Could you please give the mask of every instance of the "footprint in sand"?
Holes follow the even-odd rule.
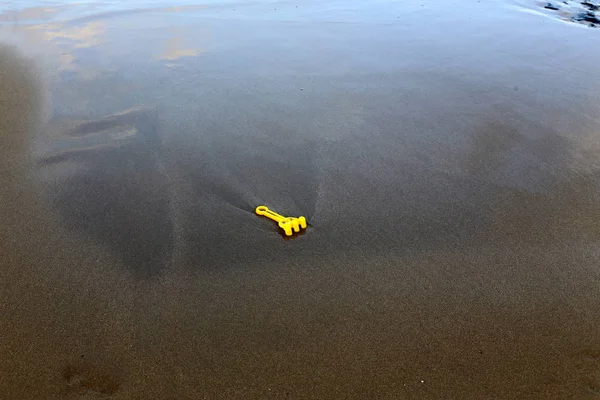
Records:
[[[92,366],[78,365],[80,366],[69,365],[63,371],[64,386],[63,391],[65,400],[110,400],[119,391],[121,384],[118,378],[112,374],[108,372]]]
[[[596,396],[600,396],[600,350],[596,349],[590,349],[581,353],[577,365],[578,371],[582,378],[585,389]]]

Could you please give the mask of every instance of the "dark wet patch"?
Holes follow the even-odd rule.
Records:
[[[40,161],[40,166],[50,182],[50,196],[68,228],[76,232],[83,233],[106,245],[119,256],[125,266],[142,275],[154,275],[169,265],[173,248],[173,232],[170,217],[170,193],[161,165],[156,111],[150,108],[137,108],[95,120],[78,122],[63,130],[51,149]],[[65,173],[64,168],[69,165],[74,166],[72,173]]]
[[[177,195],[180,201],[175,207],[179,215],[175,217],[176,223],[182,233],[182,243],[196,243],[185,248],[184,264],[205,268],[220,267],[264,259],[279,253],[283,240],[275,240],[270,248],[266,249],[253,245],[254,241],[265,237],[265,231],[284,236],[276,224],[255,215],[255,208],[260,205],[267,205],[283,215],[305,216],[309,224],[316,212],[320,184],[319,177],[319,155],[316,143],[301,138],[288,127],[265,121],[255,121],[261,131],[251,136],[231,135],[226,125],[216,122],[205,125],[201,138],[189,138],[174,147],[171,167],[174,180],[180,184]],[[303,235],[293,235],[290,239],[296,239]]]

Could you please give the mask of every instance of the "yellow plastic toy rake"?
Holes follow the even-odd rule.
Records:
[[[284,230],[286,236],[291,236],[295,232],[300,232],[300,229],[307,229],[307,224],[305,216],[295,217],[286,217],[279,214],[271,210],[265,206],[258,206],[255,211],[257,215],[263,216],[268,218],[278,223],[279,227]]]

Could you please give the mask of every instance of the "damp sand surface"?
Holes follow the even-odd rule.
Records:
[[[600,32],[533,1],[406,1],[334,1],[275,1],[186,3],[147,1],[116,3],[30,1],[0,6],[0,38],[19,51],[0,49],[0,142],[3,191],[0,195],[0,398],[18,399],[600,399],[600,205],[598,191],[600,172],[600,82],[594,73],[600,60]],[[309,226],[305,232],[286,241],[275,224],[254,214],[254,207],[264,204],[283,215],[306,216]]]

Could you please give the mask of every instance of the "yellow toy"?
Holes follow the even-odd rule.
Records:
[[[278,223],[279,227],[284,230],[286,236],[291,236],[295,232],[300,232],[300,229],[307,229],[307,224],[306,220],[304,216],[297,217],[285,217],[276,213],[265,206],[258,206],[255,211],[257,215],[264,216]]]

